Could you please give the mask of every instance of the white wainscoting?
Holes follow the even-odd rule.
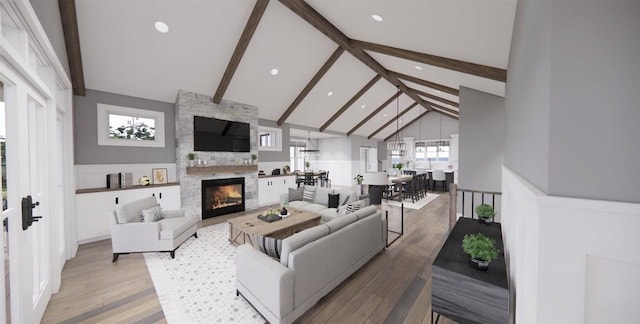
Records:
[[[168,182],[176,182],[177,180],[175,163],[157,163],[155,164],[103,164],[81,165],[74,165],[76,176],[76,189],[99,188],[106,188],[106,175],[110,173],[129,172],[133,173],[133,184],[137,185],[139,179],[143,176],[147,176],[151,179],[152,168],[167,168]]]
[[[503,167],[502,177],[503,205],[502,227],[511,285],[515,310],[515,323],[640,323],[640,313],[636,309],[640,294],[640,254],[637,250],[640,245],[640,204],[547,196],[507,168]]]
[[[355,160],[351,161],[347,160],[318,160],[316,161],[311,161],[311,168],[314,170],[320,170],[329,171],[329,176],[332,185],[345,186],[350,186],[355,184],[355,180],[352,179],[358,174],[360,169],[359,160]]]

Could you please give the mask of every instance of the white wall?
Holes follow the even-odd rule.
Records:
[[[521,323],[640,323],[640,313],[636,310],[640,295],[640,254],[636,251],[640,245],[640,204],[548,196],[508,169],[503,168],[503,233],[510,276],[510,284],[515,292],[515,322]]]

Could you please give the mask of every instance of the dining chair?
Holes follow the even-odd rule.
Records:
[[[434,185],[434,191],[438,182],[441,182],[442,188],[442,190],[443,194],[446,190],[447,192],[446,176],[444,172],[444,170],[438,169],[432,171],[432,178]]]

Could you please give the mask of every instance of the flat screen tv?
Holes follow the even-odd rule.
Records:
[[[198,116],[194,116],[194,151],[238,152],[250,152],[250,125],[246,123]]]

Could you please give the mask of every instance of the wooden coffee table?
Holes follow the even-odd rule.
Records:
[[[259,234],[259,235],[281,239],[288,237],[300,231],[320,224],[321,215],[315,213],[292,208],[287,208],[291,215],[281,220],[268,223],[257,218],[260,213],[239,217],[228,220],[229,226],[229,241],[235,245],[239,245],[247,243],[255,247],[255,243],[252,238],[252,234]]]

